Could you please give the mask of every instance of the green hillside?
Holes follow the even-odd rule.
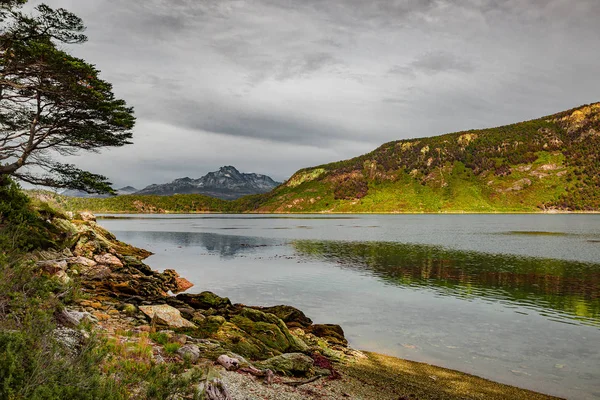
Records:
[[[62,196],[51,192],[43,191],[29,191],[29,194],[39,198],[41,195],[43,200],[56,203],[66,210],[72,211],[87,210],[99,213],[192,213],[215,212],[233,212],[233,203],[231,202],[198,194],[188,194],[168,196],[148,195],[127,195],[104,198],[83,198]]]
[[[225,201],[200,195],[150,196],[121,196],[107,199],[71,198],[55,196],[64,208],[75,210],[87,209],[98,212],[298,212],[533,212],[547,210],[600,211],[600,102],[535,120],[495,128],[452,133],[434,137],[390,142],[367,154],[351,159],[300,170],[281,186],[266,194],[249,196],[233,201]]]
[[[600,210],[600,103],[581,107],[539,119],[496,128],[453,133],[435,137],[389,142],[370,153],[352,159],[300,170],[285,183],[266,195],[248,197],[238,200],[238,209],[243,210],[286,212],[482,212],[538,211],[551,209],[570,210]]]

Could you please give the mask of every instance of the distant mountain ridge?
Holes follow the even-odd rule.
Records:
[[[177,179],[169,183],[161,184],[152,184],[134,194],[140,195],[156,195],[167,196],[177,194],[201,194],[227,200],[233,200],[248,195],[265,193],[270,191],[281,184],[268,176],[254,173],[242,173],[232,166],[223,166],[218,171],[210,172],[201,178],[195,179],[187,177]]]
[[[96,194],[84,192],[79,190],[68,189],[61,192],[60,194],[64,196],[72,197],[85,198],[106,198],[112,196],[108,194]],[[127,195],[136,193],[139,190],[131,186],[127,186],[116,190],[116,195]]]

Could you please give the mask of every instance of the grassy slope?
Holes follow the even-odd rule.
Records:
[[[600,210],[600,104],[578,108],[540,119],[496,128],[455,133],[428,138],[390,142],[372,152],[356,158],[298,171],[290,180],[272,192],[255,199],[245,208],[257,211],[295,212],[534,212],[546,208],[578,210]]]
[[[249,196],[233,201],[225,201],[200,195],[150,196],[123,196],[107,199],[79,199],[57,198],[63,207],[73,210],[86,209],[97,212],[378,212],[536,212],[547,208],[567,210],[600,210],[600,103],[581,107],[543,118],[495,128],[454,133],[434,137],[390,142],[369,153],[352,159],[300,170],[285,183],[269,193]]]

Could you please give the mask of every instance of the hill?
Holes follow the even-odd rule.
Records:
[[[434,137],[388,142],[370,153],[351,159],[300,170],[281,186],[266,195],[248,197],[240,200],[238,206],[240,210],[266,212],[530,212],[548,210],[570,210],[585,211],[600,210],[600,102],[538,119],[495,128],[452,133]]]
[[[280,184],[268,176],[252,173],[240,173],[234,166],[223,166],[218,171],[210,172],[201,178],[193,179],[188,177],[177,179],[169,183],[163,184],[153,184],[135,193],[141,195],[158,195],[167,196],[177,194],[201,194],[212,197],[229,200],[236,199],[240,197],[248,195],[268,192]]]
[[[75,199],[63,198],[59,200],[64,207],[74,210],[86,209],[101,212],[469,212],[600,211],[600,102],[538,119],[490,129],[473,130],[432,137],[389,142],[367,154],[351,159],[299,170],[287,182],[267,193],[248,196],[232,201],[225,201],[200,195],[151,196],[132,195],[106,199]]]

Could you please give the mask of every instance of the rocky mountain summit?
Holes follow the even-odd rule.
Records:
[[[268,192],[276,187],[280,184],[268,176],[252,173],[242,173],[232,166],[223,166],[218,171],[210,172],[201,178],[193,179],[188,177],[177,179],[169,183],[163,184],[153,184],[137,192],[136,194],[151,195],[197,194],[203,194],[209,196],[227,200],[236,199],[246,195],[264,193]]]

